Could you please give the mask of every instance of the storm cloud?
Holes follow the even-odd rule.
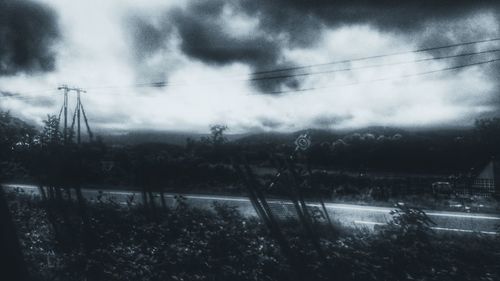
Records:
[[[308,1],[304,0],[250,1],[243,0],[235,1],[213,0],[215,1],[191,1],[186,5],[165,11],[162,22],[154,26],[145,19],[136,23],[146,32],[136,32],[135,49],[143,56],[152,56],[166,45],[162,42],[174,38],[180,39],[180,49],[185,55],[208,64],[219,65],[226,65],[237,62],[247,64],[253,72],[253,83],[262,93],[279,91],[282,87],[295,89],[300,86],[297,76],[284,79],[260,79],[262,71],[293,67],[294,63],[288,60],[284,54],[287,49],[313,47],[320,39],[325,28],[333,28],[356,24],[368,25],[382,31],[403,35],[421,47],[451,44],[472,37],[480,38],[489,35],[484,29],[468,26],[453,28],[457,21],[472,15],[485,12],[493,13],[494,18],[498,16],[500,4],[496,1],[433,1],[429,0],[417,1],[404,1],[388,0],[380,1],[352,0],[332,1],[324,0]],[[454,49],[456,53],[468,50],[475,50],[474,45]],[[294,74],[294,70],[280,72],[280,75]],[[436,50],[432,55],[439,55]]]
[[[10,1],[0,0],[0,34],[1,90],[23,96],[2,95],[1,104],[6,110],[19,111],[28,119],[39,122],[49,114],[59,113],[61,98],[56,87],[61,83],[85,88],[84,102],[93,126],[109,129],[137,129],[205,131],[209,124],[226,123],[234,132],[265,131],[290,131],[308,128],[351,128],[367,126],[402,126],[471,125],[477,117],[499,114],[499,63],[492,63],[499,58],[500,41],[456,46],[452,48],[407,53],[362,61],[349,59],[379,55],[500,37],[499,1],[397,1],[393,0],[371,1],[227,0],[198,1],[158,0],[137,1],[127,0],[30,0]],[[492,62],[474,66],[451,68],[488,60]],[[55,101],[36,103],[44,97]],[[349,62],[336,64],[323,63],[345,60]]]
[[[14,75],[20,72],[40,72],[53,70],[55,66],[55,54],[52,48],[54,43],[59,37],[59,32],[56,15],[52,10],[44,5],[27,0],[0,0],[0,75]]]

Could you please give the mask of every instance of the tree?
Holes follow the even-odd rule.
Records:
[[[228,141],[227,140],[224,135],[224,132],[228,130],[228,127],[225,125],[218,124],[214,125],[211,125],[210,128],[211,134],[210,139],[210,143],[213,145],[219,145],[223,144]]]
[[[18,146],[28,146],[32,144],[36,133],[36,131],[33,126],[29,125],[21,120],[12,116],[9,112],[0,112],[0,159],[5,159],[6,155],[10,153]]]
[[[19,156],[18,152],[26,148],[30,148],[34,143],[36,132],[33,126],[29,125],[21,120],[12,116],[9,112],[0,112],[0,170],[3,172],[0,175],[0,182],[17,171],[22,168],[16,156]]]
[[[54,115],[48,115],[46,120],[43,121],[44,125],[40,138],[41,144],[44,145],[54,145],[61,144],[62,140],[62,136],[60,131],[59,128],[59,119]]]

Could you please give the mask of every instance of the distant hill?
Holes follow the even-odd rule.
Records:
[[[368,127],[366,128],[351,130],[335,130],[313,129],[302,130],[290,133],[279,133],[275,132],[251,134],[237,139],[236,142],[248,144],[263,143],[292,143],[300,134],[308,133],[313,143],[322,142],[331,142],[333,141],[351,134],[365,134],[369,133],[377,135],[384,135],[389,136],[397,134],[404,134],[407,132],[402,129],[390,127]]]
[[[394,127],[378,126],[371,126],[364,128],[351,130],[347,130],[343,132],[343,135],[358,133],[361,134],[365,134],[369,133],[377,135],[382,135],[389,136],[397,134],[405,135],[404,134],[408,133],[408,130],[403,129]]]
[[[462,128],[446,129],[433,128],[429,129],[404,129],[392,127],[376,126],[361,129],[345,130],[337,130],[309,129],[286,133],[282,132],[268,132],[244,134],[226,134],[228,141],[238,144],[292,144],[297,137],[302,134],[308,133],[314,143],[321,142],[331,142],[352,134],[369,134],[391,136],[398,134],[405,136],[411,135],[414,136],[435,138],[463,136],[470,134],[471,130]],[[207,134],[180,132],[142,131],[134,131],[132,132],[110,134],[101,134],[104,142],[110,144],[133,145],[147,143],[163,143],[177,145],[185,145],[188,139],[199,140],[210,135]]]
[[[101,134],[104,142],[110,144],[133,145],[145,143],[164,143],[176,145],[185,145],[187,140],[187,139],[198,140],[211,135],[207,134],[192,133],[178,132],[141,131],[140,131],[133,132],[110,134]],[[315,130],[305,130],[289,133],[272,132],[248,134],[227,134],[226,137],[230,143],[231,142],[241,144],[249,144],[272,143],[277,144],[288,143],[292,143],[299,135],[308,132],[314,142],[331,141],[336,139],[339,135],[338,133],[331,131],[313,129]]]
[[[246,144],[256,144],[261,143],[274,144],[293,143],[299,135],[307,133],[310,137],[313,142],[330,142],[336,139],[342,135],[338,131],[315,129],[309,129],[307,130],[303,130],[290,133],[286,133],[272,132],[251,134],[238,138],[234,141],[237,143]]]
[[[150,131],[136,131],[134,132],[121,133],[111,134],[101,134],[103,141],[110,144],[133,145],[147,143],[163,143],[177,145],[185,145],[187,140],[187,139],[198,140],[204,137],[208,137],[209,134],[190,133],[182,132],[172,132]],[[243,135],[227,135],[226,138],[230,141],[232,141],[242,136]]]

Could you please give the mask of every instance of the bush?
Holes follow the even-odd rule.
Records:
[[[479,236],[443,236],[430,230],[432,223],[422,211],[400,205],[394,213],[394,220],[376,233],[357,231],[343,231],[340,236],[329,234],[326,228],[318,232],[326,258],[321,260],[300,227],[293,220],[279,223],[291,248],[299,259],[301,268],[290,268],[288,261],[282,256],[280,248],[262,224],[256,219],[245,218],[233,208],[214,203],[213,212],[189,207],[180,197],[175,208],[159,211],[156,217],[141,207],[128,208],[106,203],[100,203],[88,206],[89,225],[94,239],[92,245],[85,244],[82,222],[78,208],[72,204],[59,205],[49,202],[33,201],[27,197],[10,195],[9,200],[12,213],[18,228],[29,270],[36,280],[94,280],[271,280],[289,280],[296,270],[307,273],[308,280],[384,280],[388,281],[405,280],[498,280],[500,269],[498,258],[500,254],[500,242],[498,238]]]

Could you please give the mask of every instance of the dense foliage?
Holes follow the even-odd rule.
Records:
[[[256,184],[262,186],[265,193],[279,196],[290,195],[290,184],[298,186],[304,197],[357,197],[364,200],[386,201],[392,197],[413,195],[422,198],[432,182],[440,179],[439,173],[459,173],[452,180],[470,177],[469,167],[498,154],[496,143],[500,119],[478,121],[475,130],[463,135],[451,134],[428,135],[419,133],[395,132],[375,133],[357,132],[340,135],[331,140],[324,137],[313,143],[310,149],[298,156],[297,161],[288,167],[288,181],[276,182],[276,166],[294,150],[291,142],[228,142],[224,135],[226,126],[212,126],[212,136],[201,140],[191,140],[184,146],[154,143],[126,146],[106,144],[102,140],[78,145],[71,141],[63,142],[57,118],[49,115],[41,132],[4,112],[0,116],[0,181],[27,180],[37,184],[43,198],[11,197],[10,206],[19,234],[30,274],[37,280],[360,280],[495,280],[499,278],[500,242],[498,238],[478,235],[466,236],[445,236],[430,229],[432,223],[422,211],[401,206],[394,211],[394,220],[373,234],[363,231],[347,232],[330,224],[318,224],[319,215],[311,210],[311,218],[263,224],[259,221],[242,217],[238,212],[225,206],[215,205],[211,211],[189,208],[180,197],[175,206],[166,207],[162,191],[189,192],[243,192],[241,178],[231,164],[236,159],[242,159],[247,170],[255,170],[254,182],[246,182],[246,187]],[[81,186],[96,185],[138,187],[143,191],[143,204],[125,207],[112,202],[89,205],[81,194]],[[154,204],[152,200],[154,191],[160,191],[162,205]],[[406,173],[403,177],[383,173],[383,171]],[[74,192],[77,197],[63,200]]]
[[[71,141],[64,144],[59,129],[59,124],[56,116],[48,116],[43,128],[39,131],[7,113],[0,113],[0,165],[3,171],[1,181],[27,181],[48,186],[97,185],[174,190],[180,192],[242,192],[237,186],[238,181],[231,164],[234,159],[243,155],[264,182],[275,172],[273,157],[286,157],[293,149],[293,138],[274,141],[249,137],[230,142],[223,136],[228,127],[217,125],[211,127],[212,136],[198,140],[188,140],[185,146],[162,143],[149,143],[134,145],[114,145],[100,140],[79,145]],[[382,199],[400,194],[425,192],[433,181],[440,180],[448,181],[447,176],[452,175],[463,183],[468,183],[475,172],[471,168],[480,168],[493,156],[499,154],[498,147],[500,119],[478,120],[474,130],[465,130],[413,132],[375,128],[363,131],[339,134],[331,134],[315,130],[311,131],[312,145],[300,161],[312,169],[317,190],[311,195],[352,194],[365,194],[366,189],[373,191],[374,197]],[[280,190],[269,190],[274,194],[284,195]],[[333,174],[323,172],[323,170],[337,171]]]
[[[308,280],[475,280],[498,280],[500,271],[500,239],[481,235],[451,236],[433,232],[425,215],[411,208],[399,208],[393,222],[381,228],[374,234],[359,230],[354,232],[336,231],[335,236],[330,229],[315,225],[321,237],[321,246],[326,254],[326,261],[320,258],[295,221],[282,222],[281,226],[294,252],[300,259],[302,268],[292,268],[282,254],[280,248],[262,224],[255,220],[244,218],[233,209],[226,206],[216,205],[213,212],[189,208],[180,197],[175,207],[155,214],[140,207],[126,208],[106,203],[89,206],[91,240],[86,242],[77,210],[70,204],[64,205],[64,214],[53,209],[57,206],[52,202],[43,202],[16,195],[11,197],[10,206],[21,235],[21,239],[30,272],[38,280],[224,280],[295,280],[297,269],[306,274]]]

